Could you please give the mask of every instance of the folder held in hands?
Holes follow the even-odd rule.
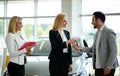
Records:
[[[17,50],[21,50],[27,47],[28,46],[33,46],[37,45],[37,42],[26,42]]]

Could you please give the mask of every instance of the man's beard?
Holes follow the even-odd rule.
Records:
[[[94,28],[98,28],[96,26],[98,25],[95,25]]]
[[[94,26],[94,29],[96,29],[98,25],[96,23]]]

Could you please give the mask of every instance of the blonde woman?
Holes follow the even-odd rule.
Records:
[[[8,72],[10,75],[11,76],[24,76],[25,74],[25,70],[24,65],[26,61],[25,59],[25,55],[30,53],[31,52],[31,48],[34,46],[29,46],[22,50],[18,50],[25,42],[25,41],[21,35],[17,33],[19,32],[17,31],[20,31],[22,27],[22,18],[21,18],[17,16],[13,16],[10,20],[8,28],[8,33],[5,39],[5,40],[7,47],[10,57],[10,63],[9,61],[8,65],[7,69],[8,67]]]
[[[61,13],[57,15],[54,21],[53,29],[49,31],[49,37],[51,44],[51,51],[49,57],[50,60],[49,65],[50,76],[68,76],[68,72],[71,72],[72,70],[72,58],[71,53],[72,49],[71,48],[71,44],[75,43],[76,41],[74,39],[70,39],[70,34],[67,30],[63,29],[66,27],[67,23],[67,18],[65,14]]]

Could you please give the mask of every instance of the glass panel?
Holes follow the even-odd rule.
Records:
[[[82,13],[85,14],[91,14],[95,11],[103,11],[105,13],[119,13],[119,8],[120,10],[119,4],[120,6],[120,0],[82,0]],[[106,3],[107,3],[107,4],[106,5]],[[89,7],[89,8],[88,9],[88,7]]]
[[[120,26],[119,27],[120,23],[119,21],[120,19],[120,15],[116,15],[114,16],[106,16],[106,23],[105,23],[108,27],[112,28],[115,32],[119,34],[120,32],[120,28],[119,30]]]
[[[7,19],[6,20],[6,33],[8,33],[8,29],[9,23],[11,17]]]
[[[90,16],[84,16],[86,17],[82,17],[82,32],[83,36],[85,36],[87,40],[89,46],[92,45],[93,41],[93,37],[96,31],[93,27],[92,23],[91,25],[92,19],[92,17]]]
[[[34,30],[34,19],[27,19],[23,18],[22,22],[23,20],[23,27],[21,31],[23,37],[27,40],[31,40],[32,41],[33,40]]]
[[[38,0],[38,16],[56,16],[57,14],[61,12],[61,0]]]
[[[107,26],[111,28],[115,31],[117,35],[117,39],[118,49],[118,55],[120,55],[120,28],[119,30],[120,27],[119,26],[120,22],[119,24],[120,16],[120,15],[115,15],[117,16],[107,16],[106,25]]]
[[[15,15],[23,17],[21,16],[34,16],[34,0],[27,0],[26,1],[24,0],[19,1],[21,0],[18,1],[16,0],[17,1],[13,0],[15,1],[8,1],[8,5],[7,16],[10,17]]]
[[[49,33],[49,31],[52,27],[54,19],[55,18],[40,18],[36,21],[38,22],[37,25],[38,25],[37,28],[37,38],[44,37],[48,37]]]
[[[4,15],[4,10],[3,1],[0,1],[0,17],[3,17]]]
[[[3,39],[4,29],[3,23],[3,19],[0,19],[0,40]]]

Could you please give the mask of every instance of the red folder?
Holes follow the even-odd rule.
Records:
[[[37,42],[26,42],[17,50],[21,50],[27,47],[28,46],[33,46],[37,45]]]

